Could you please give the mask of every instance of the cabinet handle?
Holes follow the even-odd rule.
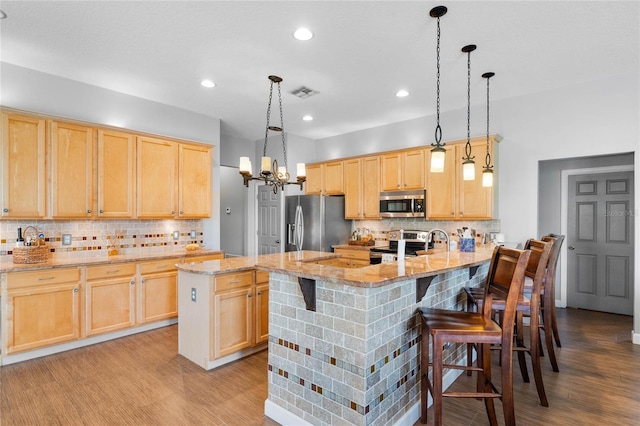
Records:
[[[183,211],[179,211],[179,214],[182,215],[183,213]]]
[[[166,266],[168,265],[164,264],[160,264],[162,265],[159,265],[155,268],[158,269],[166,268]]]
[[[253,296],[252,295],[250,292],[248,295],[249,298]]]
[[[78,288],[74,288],[73,291],[75,293],[76,293],[80,290]]]
[[[135,283],[134,279],[133,281],[132,279],[130,282],[130,285],[134,285]]]
[[[90,210],[89,208],[87,211],[88,214],[91,214],[92,212],[91,208]]]
[[[10,210],[8,208],[4,208],[3,211],[4,212],[6,213]]]
[[[104,210],[100,209],[99,212],[100,214],[104,213]]]
[[[41,277],[37,279],[40,281],[45,281],[54,279],[54,276],[49,276],[51,277]]]
[[[175,212],[173,209],[171,212],[171,215],[174,215],[175,213]]]
[[[262,295],[262,292],[260,291],[256,294],[258,295]]]
[[[119,269],[114,269],[116,270],[111,270],[104,272],[107,274],[111,274],[119,272]]]
[[[141,283],[144,284],[146,283],[146,281],[143,277],[143,279],[141,279]]]

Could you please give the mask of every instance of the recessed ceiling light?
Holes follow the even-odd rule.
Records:
[[[212,88],[216,86],[216,85],[213,81],[206,79],[204,80],[202,80],[201,83],[202,86],[208,88]]]
[[[296,30],[293,35],[297,40],[306,41],[311,39],[314,35],[309,29],[303,27],[296,29]]]
[[[305,121],[312,121],[313,119],[313,117],[309,115],[304,115],[302,119]]]
[[[405,90],[398,90],[395,95],[398,97],[405,97],[409,95],[409,92]]]

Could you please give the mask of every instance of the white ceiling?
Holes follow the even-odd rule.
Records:
[[[5,62],[220,118],[222,133],[252,140],[263,138],[270,74],[281,75],[285,131],[317,139],[435,113],[436,20],[428,15],[432,6],[447,5],[448,13],[441,18],[441,111],[466,109],[466,55],[459,50],[466,44],[478,44],[478,49],[472,53],[472,103],[485,105],[486,83],[480,74],[491,70],[497,74],[491,81],[491,100],[496,100],[639,71],[639,1],[204,1],[1,1],[0,7],[9,17],[0,21],[0,60]],[[316,36],[306,43],[293,39],[292,32],[299,26],[308,26]],[[287,93],[304,84],[320,93],[304,100]],[[208,90],[198,84],[205,78],[213,79],[218,86]],[[402,87],[411,93],[409,97],[397,98],[393,94]],[[316,119],[305,123],[300,118],[309,113]]]

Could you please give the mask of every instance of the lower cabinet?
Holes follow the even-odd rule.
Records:
[[[143,262],[139,263],[139,275],[140,279],[138,303],[138,323],[143,324],[160,320],[178,317],[177,289],[177,271],[175,265],[180,262],[180,258],[171,258],[162,260]]]
[[[334,252],[342,257],[335,259],[336,263],[331,264],[336,264],[345,267],[356,268],[370,265],[370,254],[369,250],[354,250],[342,248],[335,248]]]
[[[71,268],[55,269],[40,271],[8,273],[2,278],[6,280],[6,302],[3,302],[7,315],[3,320],[3,354],[10,354],[49,346],[79,339],[81,334],[80,292],[81,294],[80,268]]]
[[[85,303],[85,326],[86,336],[90,336],[133,327],[136,321],[135,308],[136,263],[123,263],[103,266],[90,266],[86,268]]]
[[[256,288],[255,311],[255,332],[256,345],[268,341],[269,333],[269,273],[265,271],[256,270]]]

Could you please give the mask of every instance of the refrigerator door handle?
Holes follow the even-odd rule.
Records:
[[[301,251],[303,247],[304,233],[304,219],[302,207],[299,204],[296,208],[295,222],[294,227],[295,227],[294,240],[298,251]]]

